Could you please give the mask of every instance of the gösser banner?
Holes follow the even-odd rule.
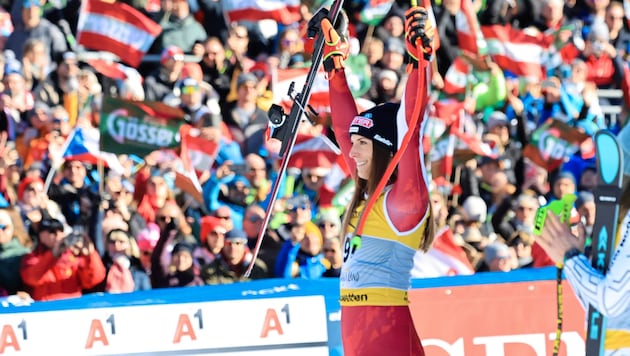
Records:
[[[13,306],[6,303],[0,307],[0,355],[47,355],[52,354],[75,355],[185,355],[206,354],[237,355],[343,355],[341,345],[338,279],[324,279],[315,281],[271,279],[230,285],[166,289],[115,295],[91,295],[71,300],[33,303],[29,306]],[[551,354],[555,335],[556,320],[555,271],[552,267],[534,270],[429,279],[414,279],[409,296],[415,321],[428,355],[435,356],[531,356],[546,356]],[[569,286],[564,284],[564,323],[560,355],[584,355],[584,313]]]

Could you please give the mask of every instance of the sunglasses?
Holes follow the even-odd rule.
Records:
[[[310,207],[309,205],[303,204],[304,205],[300,205],[292,207],[291,210],[292,211],[294,212],[298,210],[298,209],[305,210],[309,209]]]
[[[329,222],[322,222],[317,225],[321,228],[330,227],[331,227],[331,228],[336,226],[336,224]]]
[[[198,91],[198,87],[194,86],[185,86],[181,89],[181,93],[184,94],[190,94],[194,93]]]
[[[323,252],[326,253],[335,253],[338,251],[335,249],[325,249],[327,248],[323,249]]]
[[[255,215],[254,215],[247,217],[247,220],[253,223],[259,222],[263,220],[263,218],[259,216]]]
[[[170,221],[176,218],[177,217],[167,216],[158,216],[157,219],[157,221],[161,222],[165,222]]]

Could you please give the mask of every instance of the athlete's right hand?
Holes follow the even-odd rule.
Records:
[[[433,38],[435,33],[435,29],[428,17],[428,11],[422,7],[417,6],[409,8],[405,13],[405,39],[407,50],[410,56],[417,62],[420,55],[427,60],[431,60],[433,53]]]
[[[324,37],[323,62],[324,68],[329,75],[333,73],[334,70],[344,69],[344,60],[347,59],[349,52],[349,46],[347,42],[341,38],[341,37],[333,27],[329,19],[325,18],[321,22],[321,27]]]

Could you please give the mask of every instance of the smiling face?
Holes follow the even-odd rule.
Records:
[[[355,162],[357,170],[357,174],[359,178],[364,179],[368,179],[372,163],[373,153],[373,144],[372,140],[360,135],[351,135],[351,140],[352,146],[350,152],[350,156]]]

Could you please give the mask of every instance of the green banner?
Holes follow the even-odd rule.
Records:
[[[180,109],[174,108],[163,103],[147,101],[141,102],[108,97],[104,99],[100,120],[100,146],[102,151],[118,154],[134,154],[143,157],[158,149],[179,147],[181,139],[179,133],[179,129],[184,122],[184,114]]]

